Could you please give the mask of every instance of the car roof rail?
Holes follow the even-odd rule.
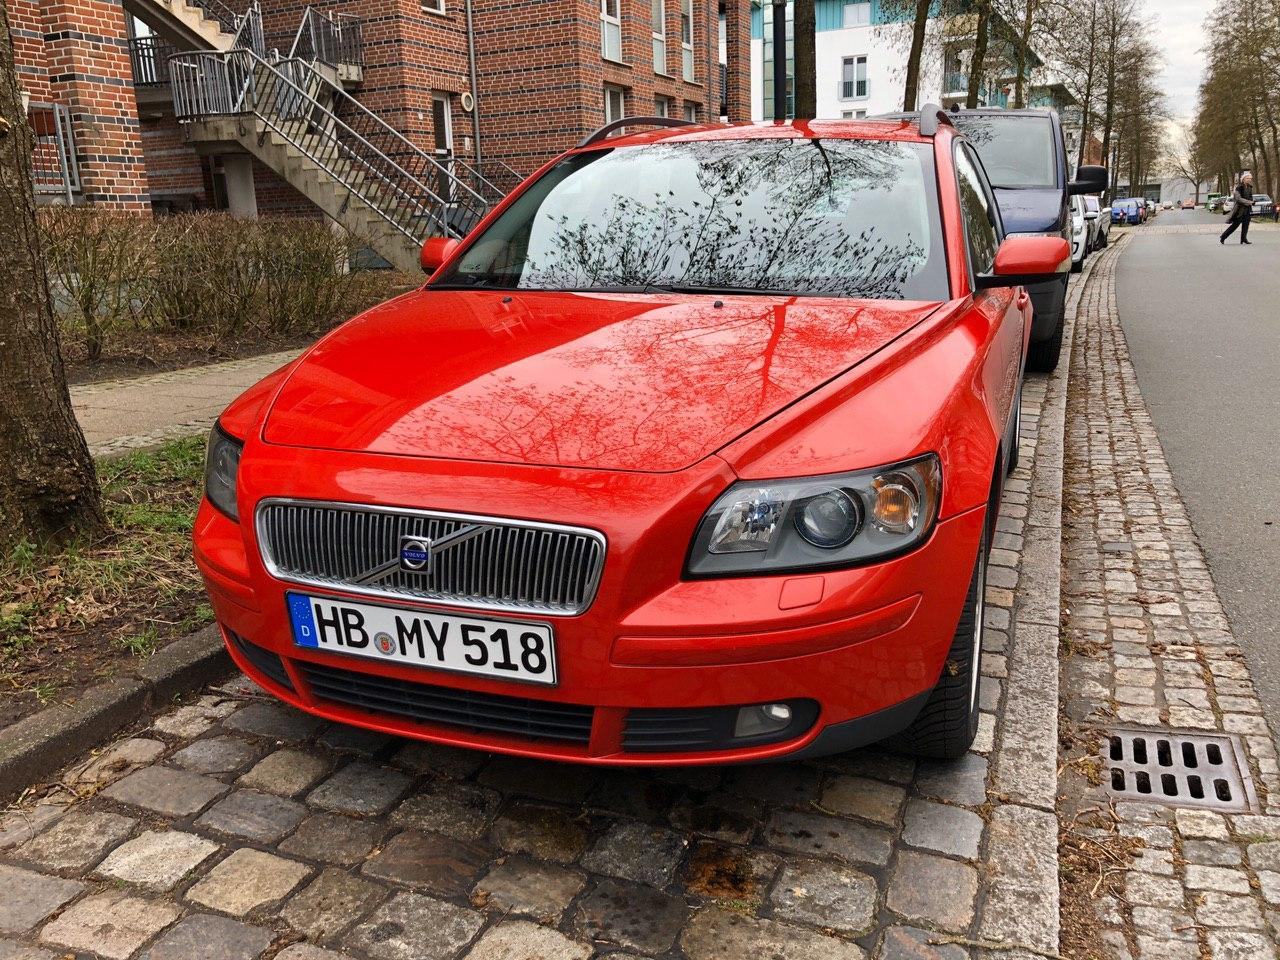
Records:
[[[936,104],[928,103],[920,108],[919,130],[922,136],[931,137],[935,136],[940,125],[944,124],[954,128],[954,124],[946,111]]]
[[[625,127],[638,126],[672,127],[689,126],[697,126],[697,122],[682,118],[672,117],[661,117],[627,116],[607,123],[586,137],[577,144],[577,148],[583,148],[601,140],[617,130]]]

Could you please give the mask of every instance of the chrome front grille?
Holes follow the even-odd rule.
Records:
[[[337,588],[370,596],[436,601],[454,605],[515,612],[572,615],[585,611],[594,599],[605,556],[605,539],[599,532],[582,528],[500,518],[324,502],[269,499],[258,505],[256,528],[264,562],[273,576],[293,583]],[[399,562],[402,537],[448,543],[451,536],[470,532],[474,534],[432,554],[430,563],[422,570],[404,569]]]

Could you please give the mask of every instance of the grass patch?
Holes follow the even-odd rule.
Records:
[[[94,682],[127,669],[130,664],[213,619],[191,557],[190,535],[202,488],[204,441],[198,437],[169,442],[159,448],[99,462],[98,467],[110,532],[45,553],[28,543],[20,544],[0,559],[0,726],[12,721],[59,696],[70,696]]]

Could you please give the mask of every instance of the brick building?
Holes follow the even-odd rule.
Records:
[[[340,0],[309,5],[301,0],[3,0],[8,8],[18,68],[36,138],[35,189],[48,200],[139,210],[230,208],[235,212],[320,216],[321,209],[344,223],[353,196],[401,233],[423,232],[425,221],[462,223],[540,163],[616,116],[660,114],[702,120],[749,119],[750,0]],[[437,207],[426,211],[415,193],[429,193]]]

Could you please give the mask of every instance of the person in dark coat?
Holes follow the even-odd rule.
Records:
[[[1226,239],[1239,227],[1241,232],[1241,244],[1252,244],[1247,238],[1251,219],[1253,202],[1253,181],[1252,174],[1246,170],[1242,175],[1233,193],[1233,208],[1229,225],[1220,237],[1220,244],[1225,244]]]

